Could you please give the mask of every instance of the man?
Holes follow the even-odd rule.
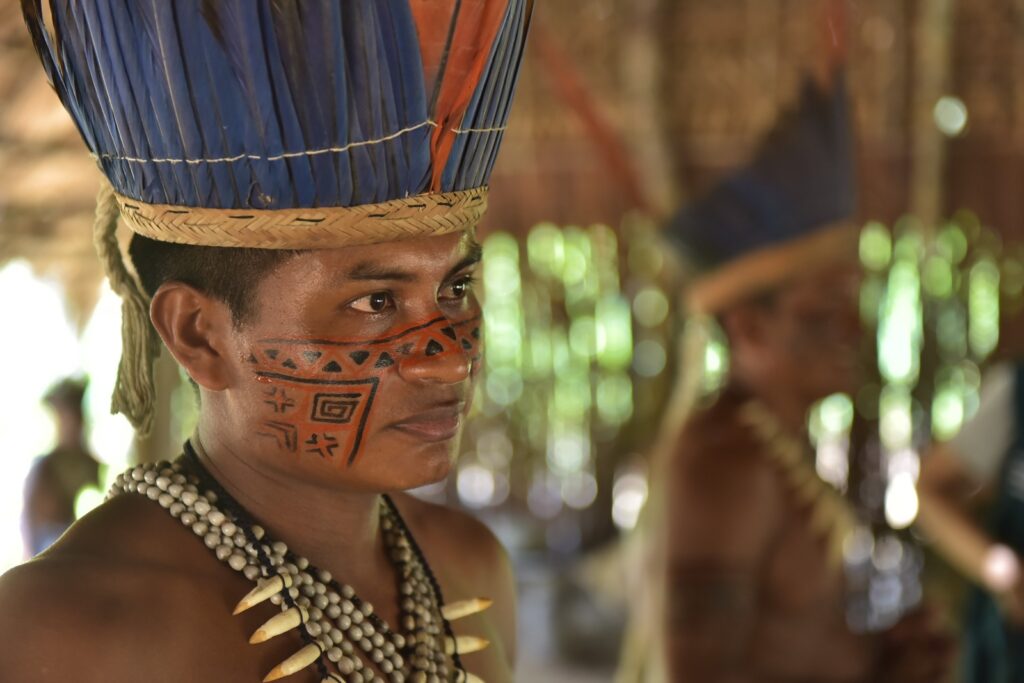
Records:
[[[700,273],[688,292],[694,312],[717,320],[729,343],[730,365],[726,383],[710,406],[696,408],[673,434],[666,468],[667,600],[666,643],[670,680],[715,682],[938,681],[949,662],[943,639],[934,636],[926,614],[915,615],[880,637],[855,634],[846,625],[840,547],[850,517],[837,495],[816,476],[805,425],[811,404],[834,392],[856,390],[859,334],[857,307],[857,234],[850,220],[854,213],[852,147],[841,71],[827,87],[807,81],[797,108],[778,123],[749,167],[727,179],[706,197],[687,208],[668,229]]]
[[[55,448],[35,462],[26,480],[23,517],[23,531],[30,555],[36,555],[51,545],[75,520],[75,501],[82,488],[99,486],[100,480],[100,465],[88,450],[85,440],[85,427],[82,403],[86,387],[85,381],[68,378],[57,383],[43,399],[53,412],[56,421],[57,441]]]
[[[45,68],[113,187],[101,193],[96,238],[114,286],[125,296],[125,351],[114,402],[144,429],[150,409],[151,325],[198,388],[199,428],[177,461],[133,468],[120,477],[109,501],[76,524],[51,550],[0,579],[0,667],[4,681],[388,681],[509,680],[514,653],[514,591],[509,564],[500,546],[481,523],[399,493],[446,477],[455,456],[480,358],[479,314],[471,283],[480,252],[471,232],[486,203],[485,185],[507,117],[531,9],[523,0],[295,2],[53,3],[45,13],[36,0],[25,0],[23,8]],[[142,289],[128,275],[112,235],[118,211],[136,234],[129,249]]]

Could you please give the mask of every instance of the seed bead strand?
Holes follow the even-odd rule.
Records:
[[[284,610],[299,606],[307,620],[300,632],[307,644],[316,644],[321,656],[315,662],[323,680],[338,680],[325,667],[324,656],[352,683],[384,683],[385,679],[366,668],[359,650],[393,683],[436,683],[449,677],[444,635],[452,636],[450,626],[440,613],[440,588],[391,499],[385,497],[381,507],[381,523],[385,542],[400,577],[402,626],[407,629],[408,637],[392,632],[367,603],[360,600],[350,586],[337,583],[326,571],[316,569],[304,558],[293,555],[283,543],[266,538],[266,534],[203,468],[192,450],[186,446],[187,472],[181,461],[137,467],[119,476],[111,495],[124,492],[142,494],[158,503],[199,536],[218,558],[253,581],[285,573],[292,578],[288,588],[270,598]],[[456,653],[452,655],[457,681],[467,677]],[[199,484],[207,490],[200,494]]]
[[[384,683],[385,679],[371,672],[358,654],[360,650],[376,664],[392,683],[405,683],[404,660],[393,644],[388,648],[383,640],[374,640],[374,629],[365,623],[365,616],[372,612],[372,606],[359,600],[351,586],[336,584],[337,590],[328,590],[325,579],[331,580],[330,572],[313,567],[307,559],[293,554],[283,542],[266,540],[260,547],[269,557],[269,562],[292,577],[292,586],[270,599],[277,604],[284,602],[283,609],[299,606],[308,617],[303,630],[313,638],[322,652],[351,683]],[[248,514],[205,469],[191,445],[186,443],[183,459],[187,466],[207,489],[216,491],[224,507],[243,524],[250,527],[257,526]]]

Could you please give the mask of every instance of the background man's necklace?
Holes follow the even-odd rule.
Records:
[[[256,644],[295,629],[306,645],[276,667],[263,679],[270,682],[315,665],[324,683],[439,683],[443,681],[480,681],[464,670],[458,655],[484,648],[488,641],[473,637],[454,637],[449,621],[483,610],[491,603],[479,598],[442,607],[441,590],[425,559],[391,499],[383,495],[379,512],[384,544],[399,576],[401,633],[391,629],[350,586],[337,582],[328,571],[316,568],[305,558],[291,553],[283,542],[273,540],[203,467],[190,443],[186,443],[184,455],[174,462],[139,465],[118,476],[110,495],[133,492],[152,499],[200,537],[219,559],[258,585],[236,606],[235,615],[267,600],[283,609],[254,632],[249,643]]]

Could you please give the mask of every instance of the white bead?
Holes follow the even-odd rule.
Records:
[[[158,498],[158,502],[163,508],[168,509],[175,501],[174,497],[166,493],[161,493]]]
[[[157,487],[163,491],[167,491],[171,483],[170,479],[165,476],[161,476],[156,479],[155,483]]]
[[[175,485],[183,486],[187,483],[187,479],[185,475],[178,473],[174,473],[171,478]]]
[[[280,594],[274,594],[269,599],[272,604],[276,606],[280,606],[284,600]]]
[[[196,515],[191,512],[187,511],[182,513],[180,519],[182,523],[191,527],[197,520]]]
[[[333,619],[337,619],[341,613],[340,607],[336,604],[330,604],[326,607],[325,612],[329,618]]]
[[[329,632],[329,636],[334,643],[339,643],[343,640],[344,636],[341,630],[337,628],[331,628]]]
[[[156,472],[152,470],[146,470],[143,475],[143,479],[146,483],[150,484],[154,484],[158,476]]]
[[[231,546],[225,545],[218,545],[215,550],[215,553],[218,560],[224,561],[231,556],[232,550]]]
[[[226,521],[226,517],[222,511],[218,510],[212,510],[208,516],[208,521],[215,526],[220,526]]]
[[[254,525],[251,530],[253,535],[256,540],[260,540],[265,536],[265,531],[262,527],[258,525]]]
[[[160,489],[159,489],[154,486],[150,486],[146,491],[146,496],[151,500],[156,501],[160,497],[161,493]]]
[[[336,647],[332,647],[327,650],[327,658],[332,662],[336,663],[340,661],[343,655],[342,651]]]
[[[176,498],[180,498],[183,492],[183,488],[180,484],[172,483],[167,487],[167,492]]]
[[[296,562],[300,570],[305,570],[309,567],[309,562],[307,558],[303,557],[299,557]]]
[[[198,497],[197,494],[191,491],[186,490],[180,496],[181,500],[185,505],[190,506],[194,505],[196,502]]]
[[[130,474],[130,478],[135,482],[139,482],[144,480],[144,471],[141,467],[136,467],[131,470]]]
[[[205,536],[208,530],[208,525],[203,521],[197,521],[191,526],[192,530],[196,535],[200,535]],[[184,520],[185,515],[181,516]]]
[[[249,565],[244,568],[243,573],[248,580],[253,581],[257,580],[260,576],[261,572],[259,567],[254,565]]]
[[[208,547],[212,549],[217,547],[220,543],[221,538],[219,534],[215,532],[208,532],[204,538],[204,542]]]
[[[237,531],[237,527],[233,522],[228,521],[220,525],[222,534],[228,537],[234,536]]]
[[[197,497],[193,507],[196,513],[202,516],[206,516],[209,515],[211,508],[209,502],[202,497]]]
[[[180,502],[175,500],[169,507],[169,511],[172,516],[177,517],[181,516],[186,509],[184,505]]]
[[[140,494],[145,494],[148,489],[148,485],[144,481],[140,481],[135,484],[135,491]]]
[[[229,566],[236,571],[242,571],[247,565],[247,560],[243,554],[236,552],[231,555],[228,561]]]
[[[329,603],[325,595],[319,594],[313,597],[313,603],[319,610],[324,610],[328,607]]]
[[[317,637],[321,634],[322,630],[321,625],[317,622],[311,622],[306,624],[306,629],[310,636]]]

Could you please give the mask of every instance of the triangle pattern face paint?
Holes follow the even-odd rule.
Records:
[[[360,457],[385,376],[398,370],[398,364],[435,363],[454,353],[467,358],[474,366],[481,356],[478,339],[480,319],[479,315],[455,323],[441,316],[372,340],[302,339],[272,339],[260,341],[251,353],[255,375],[262,385],[264,411],[255,435],[273,441],[281,451],[299,458],[313,457],[342,465],[351,465]]]

